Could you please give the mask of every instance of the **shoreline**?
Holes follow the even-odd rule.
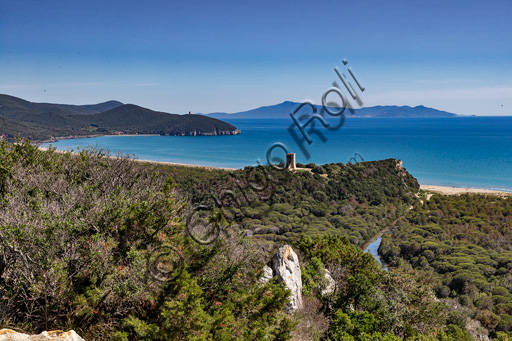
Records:
[[[52,143],[59,142],[60,140],[77,139],[90,138],[119,136],[123,137],[158,136],[229,136],[242,134],[240,129],[236,129],[233,134],[206,134],[186,135],[180,134],[182,135],[167,135],[146,133],[138,134],[134,133],[130,133],[124,134],[125,133],[117,134],[98,134],[86,135],[80,136],[82,135],[76,135],[56,137],[52,137],[51,139],[41,140],[34,140],[33,143],[47,143],[51,144]]]
[[[442,186],[426,185],[420,184],[420,189],[429,192],[435,192],[447,195],[470,194],[482,194],[497,195],[512,196],[512,192],[499,191],[495,190],[482,189],[470,188],[454,187]]]
[[[119,136],[126,136],[130,137],[143,136],[162,136],[159,134],[93,134],[95,135],[73,136],[55,137],[49,140],[34,141],[34,143],[46,143],[50,144],[55,142],[59,142],[61,140],[77,139],[90,138],[104,137]]]
[[[147,136],[162,136],[159,134],[109,134],[111,135],[107,135],[97,136],[100,137],[110,137],[115,136],[126,137],[124,136],[130,137]]]

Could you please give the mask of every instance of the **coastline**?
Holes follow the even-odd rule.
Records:
[[[433,192],[440,193],[446,195],[456,195],[469,193],[476,194],[498,195],[505,196],[512,196],[512,192],[499,191],[495,190],[481,189],[470,188],[454,187],[442,186],[428,185],[420,184],[420,189],[429,192]],[[162,161],[154,161],[150,160],[134,159],[134,161],[148,163],[161,164],[166,165],[208,169],[218,169],[230,171],[241,169],[242,168],[237,168],[219,167],[211,166],[195,165],[182,163]],[[37,147],[41,150],[48,150],[48,148],[39,146]],[[121,135],[113,135],[116,136],[123,136]]]
[[[109,137],[118,136],[129,137],[152,136],[217,136],[232,135],[236,135],[241,134],[241,129],[235,129],[232,133],[228,134],[224,134],[222,130],[220,134],[215,133],[215,134],[208,133],[192,134],[189,135],[185,134],[166,135],[158,134],[145,133],[139,134],[130,133],[108,134],[102,134],[80,135],[63,136],[57,137],[53,137],[49,139],[43,140],[36,140],[32,142],[37,143],[48,143],[57,142],[61,140],[72,139],[90,138],[105,137],[105,136]]]
[[[479,189],[470,188],[452,187],[444,186],[424,185],[420,185],[420,189],[426,191],[431,192],[435,192],[447,195],[454,195],[471,193],[474,194],[502,195],[507,196],[512,196],[512,192],[499,191],[495,190]]]
[[[57,142],[60,140],[72,139],[91,138],[102,137],[109,136],[107,137],[116,136],[162,136],[159,134],[96,134],[92,135],[88,135],[80,136],[78,135],[74,136],[54,137],[50,140],[34,141],[34,143],[48,143]]]

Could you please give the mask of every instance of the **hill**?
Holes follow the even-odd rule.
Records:
[[[453,117],[458,115],[423,106],[409,107],[411,106],[375,106],[373,107],[368,107],[344,111],[347,117],[355,116],[353,117]],[[208,116],[220,119],[235,118],[288,118],[290,113],[292,113],[301,103],[286,101],[279,104],[268,106],[264,106],[259,108],[241,112],[228,114],[219,112],[215,113],[205,114]],[[309,108],[303,108],[299,113],[306,113],[311,112]],[[322,106],[316,104],[317,112],[321,112]]]
[[[17,135],[35,141],[51,141],[62,138],[92,136],[110,134],[150,134],[173,135],[231,135],[241,133],[233,126],[213,118],[195,115],[181,115],[158,112],[131,104],[126,104],[116,101],[87,105],[74,105],[43,103],[34,103],[15,97],[7,95],[0,95],[0,117],[3,123],[0,127],[0,134],[9,139],[14,139]]]
[[[83,115],[100,113],[117,107],[124,104],[120,102],[111,100],[103,103],[87,105],[71,105],[63,104],[41,103],[34,103],[12,96],[0,94],[0,112],[2,116],[22,121],[26,118],[28,118],[33,115],[39,115],[49,113],[64,115]]]
[[[121,131],[125,133],[172,135],[194,136],[199,135],[232,135],[240,133],[234,126],[216,119],[199,115],[181,115],[158,112],[131,104],[127,104],[99,114],[91,115],[84,115],[79,117],[84,123],[112,131]]]
[[[20,122],[7,118],[0,116],[0,139],[6,139],[10,140],[15,138],[17,136],[25,136],[29,137],[34,140],[41,138],[44,138],[44,131],[36,126],[29,124]]]
[[[203,172],[195,172],[187,168],[174,168],[170,175],[179,185],[185,196],[195,205],[212,204],[212,193],[218,193],[217,201],[230,206],[226,211],[228,216],[248,235],[263,242],[279,241],[289,243],[296,241],[302,234],[312,237],[320,235],[342,235],[355,245],[361,246],[382,229],[406,211],[417,200],[415,195],[419,189],[418,181],[406,171],[399,160],[390,159],[353,164],[333,163],[320,166],[313,164],[295,173],[279,171],[269,167],[247,167],[243,170],[215,178],[210,175],[205,177]],[[372,212],[369,216],[365,210],[369,206]],[[389,213],[391,206],[393,213]]]

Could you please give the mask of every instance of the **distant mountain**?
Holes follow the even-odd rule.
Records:
[[[453,117],[458,115],[451,113],[431,108],[420,105],[415,107],[405,106],[382,106],[366,107],[359,109],[355,109],[355,116],[362,117]]]
[[[288,117],[288,114],[294,110],[299,104],[294,102],[286,101],[279,104],[269,106],[265,106],[250,110],[241,112],[228,114],[229,113],[220,112],[205,114],[206,116],[220,119],[231,118],[283,118]],[[305,111],[307,109],[302,109]]]
[[[87,105],[75,105],[40,103],[34,103],[15,97],[7,95],[0,95],[0,138],[12,139],[18,136],[28,138],[34,141],[46,141],[60,138],[92,136],[114,134],[150,134],[173,135],[232,135],[240,133],[236,127],[214,118],[197,115],[181,115],[158,112],[131,104],[126,104],[116,101]]]
[[[376,106],[372,107],[366,107],[358,109],[345,109],[345,117],[355,116],[353,117],[450,117],[457,116],[455,114],[423,106],[409,107],[411,106]],[[292,113],[301,103],[286,101],[280,104],[269,106],[265,106],[247,111],[229,114],[227,113],[214,113],[206,114],[206,116],[220,119],[237,118],[288,118],[290,113]],[[306,115],[312,112],[309,106],[304,106],[301,110],[297,112],[297,115]],[[318,114],[322,109],[322,105],[316,105]],[[339,109],[334,108],[331,110],[335,111]]]

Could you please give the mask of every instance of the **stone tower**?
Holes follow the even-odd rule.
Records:
[[[295,153],[287,153],[286,156],[286,168],[292,170],[296,170]]]

